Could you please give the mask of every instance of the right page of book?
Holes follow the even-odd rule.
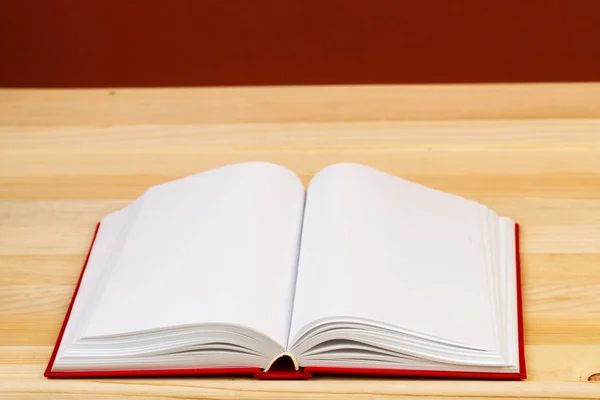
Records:
[[[352,318],[394,326],[419,335],[429,336],[483,350],[493,348],[495,341],[493,317],[494,308],[486,268],[486,251],[482,234],[479,204],[454,195],[425,187],[363,165],[344,163],[327,167],[316,175],[310,183],[306,202],[289,346],[310,323],[327,318]]]

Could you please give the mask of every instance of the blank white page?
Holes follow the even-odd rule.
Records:
[[[201,323],[234,324],[241,325],[265,334],[285,347],[288,335],[295,279],[305,191],[301,181],[288,169],[273,164],[256,162],[227,166],[151,188],[142,197],[142,205],[130,230],[105,290],[84,336],[99,336]]]
[[[368,167],[355,164],[336,164],[318,173],[310,183],[307,196],[301,249],[290,339],[294,340],[299,331],[310,323],[322,318],[345,317],[368,319],[448,340],[486,349],[494,347],[486,268],[477,203],[418,185]]]
[[[102,218],[100,226],[93,244],[78,291],[59,350],[58,357],[62,356],[68,346],[78,339],[81,332],[84,328],[96,301],[99,293],[101,293],[110,273],[109,261],[119,242],[136,212],[136,204],[135,202],[122,209],[111,213]]]

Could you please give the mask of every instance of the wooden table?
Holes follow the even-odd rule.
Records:
[[[401,396],[495,398],[600,398],[600,382],[593,383],[600,372],[600,84],[573,85],[519,85],[338,87],[43,91],[0,90],[0,396],[12,398],[261,398],[356,398]],[[148,186],[222,165],[247,160],[267,160],[289,166],[307,182],[314,173],[329,163],[354,160],[439,189],[476,199],[522,223],[522,235],[526,352],[530,380],[523,382],[320,378],[305,382],[218,378],[117,380],[46,380],[42,376],[98,218],[130,202]]]

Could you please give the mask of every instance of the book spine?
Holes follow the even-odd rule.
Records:
[[[305,372],[303,368],[300,367],[298,362],[294,355],[287,352],[283,352],[276,356],[267,366],[263,371],[255,375],[255,379],[268,379],[272,380],[283,379],[308,379],[313,376],[309,373]]]

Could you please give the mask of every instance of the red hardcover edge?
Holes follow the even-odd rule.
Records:
[[[118,378],[155,377],[178,376],[205,375],[218,375],[222,376],[233,375],[245,375],[252,376],[261,372],[261,368],[255,367],[242,368],[209,368],[187,369],[169,369],[137,370],[117,370],[95,371],[58,372],[51,372],[43,374],[48,378]]]
[[[523,311],[522,288],[522,275],[521,270],[520,247],[520,225],[515,222],[515,242],[516,264],[517,303],[518,323],[519,358],[519,379],[526,379],[527,377],[526,366],[524,332],[524,318]]]
[[[44,374],[48,378],[81,378],[104,377],[138,377],[188,375],[253,375],[257,379],[273,380],[284,379],[310,379],[313,373],[354,375],[406,376],[479,379],[526,379],[525,355],[521,280],[519,224],[515,224],[516,279],[517,289],[519,360],[519,373],[491,373],[487,372],[477,373],[468,372],[411,370],[359,368],[313,367],[308,366],[297,371],[276,371],[264,372],[259,368],[219,368],[140,370],[114,371],[88,371],[66,372],[53,372],[52,368],[76,297],[101,223],[98,223],[80,276],[51,357]]]
[[[298,370],[285,370],[275,371],[261,372],[253,376],[257,379],[270,380],[289,380],[308,379],[312,378],[312,374],[308,373],[303,367]]]
[[[44,374],[45,377],[52,377],[55,373],[52,372],[52,368],[54,364],[67,324],[81,283],[82,279],[90,257],[92,249],[98,233],[100,225],[99,221],[96,226],[92,240],[80,275],[64,320],[58,336],[57,341],[54,348],[50,359]]]

